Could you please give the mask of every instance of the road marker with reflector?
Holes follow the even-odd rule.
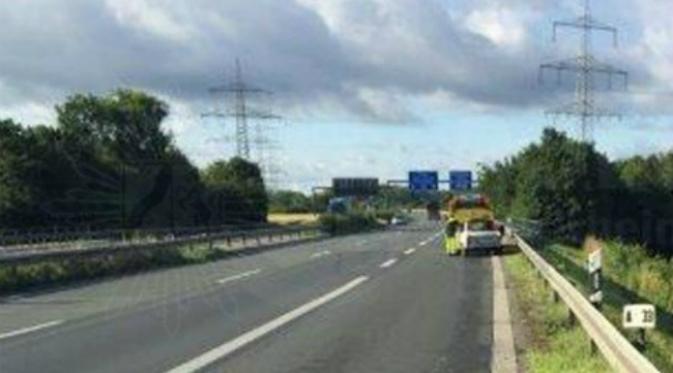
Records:
[[[634,329],[638,330],[638,343],[644,349],[646,342],[646,329],[654,329],[656,326],[656,309],[654,305],[650,304],[631,304],[623,306],[623,327],[626,329]]]

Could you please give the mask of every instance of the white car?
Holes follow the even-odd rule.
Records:
[[[391,223],[392,225],[397,226],[406,224],[406,220],[404,218],[395,216],[397,217],[395,217],[392,218]]]
[[[481,251],[492,250],[499,251],[502,249],[501,232],[492,226],[492,222],[480,220],[476,220],[465,223],[459,235],[459,241],[464,253],[477,250],[483,250]]]

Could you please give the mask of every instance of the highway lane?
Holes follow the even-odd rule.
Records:
[[[275,333],[208,367],[207,371],[220,372],[489,372],[491,366],[493,303],[490,258],[448,258],[433,246],[427,249],[421,249],[407,260],[385,266],[385,273],[375,273],[367,283],[327,305],[323,308],[298,320],[283,331]]]
[[[294,245],[273,249],[253,255],[242,255],[236,258],[198,265],[130,274],[111,279],[62,288],[57,291],[37,292],[0,298],[0,335],[19,329],[56,320],[69,319],[77,319],[101,313],[109,313],[163,301],[185,294],[193,294],[210,290],[222,279],[263,268],[265,272],[285,269],[295,265],[315,259],[315,255],[319,253],[361,249],[363,245],[393,238],[386,231]]]
[[[341,238],[299,245],[220,262],[137,275],[61,291],[6,300],[0,304],[0,372],[63,372],[86,371],[105,372],[132,371],[164,371],[191,359],[225,340],[231,339],[330,291],[363,274],[376,276],[403,263],[404,251],[428,238],[433,231],[387,232]],[[388,268],[380,266],[393,258],[399,260]]]

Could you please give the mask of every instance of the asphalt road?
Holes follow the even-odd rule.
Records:
[[[0,372],[184,372],[196,369],[217,372],[469,372],[491,371],[493,313],[492,274],[490,258],[450,258],[441,253],[437,226],[425,223],[412,225],[402,230],[351,236],[302,244],[219,262],[134,275],[47,293],[27,295],[0,300]]]

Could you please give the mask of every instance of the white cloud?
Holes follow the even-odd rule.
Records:
[[[524,42],[527,34],[524,22],[521,17],[509,9],[496,6],[491,8],[475,10],[469,13],[465,19],[465,25],[470,31],[485,37],[498,46],[511,47],[521,46]]]
[[[41,124],[50,125],[55,123],[56,114],[51,106],[38,102],[24,102],[15,104],[5,105],[0,107],[0,119],[11,118],[21,123],[34,124]]]
[[[126,26],[134,28],[176,41],[185,42],[193,35],[191,28],[184,23],[179,22],[167,9],[174,9],[180,5],[176,1],[157,0],[105,0],[105,3],[112,13],[117,21]]]
[[[670,21],[670,13],[673,8],[671,2],[667,0],[652,0],[644,2],[641,6],[641,19],[643,27],[642,32],[642,40],[645,50],[647,61],[653,74],[662,81],[667,83],[668,87],[673,87],[673,45],[673,28]]]

